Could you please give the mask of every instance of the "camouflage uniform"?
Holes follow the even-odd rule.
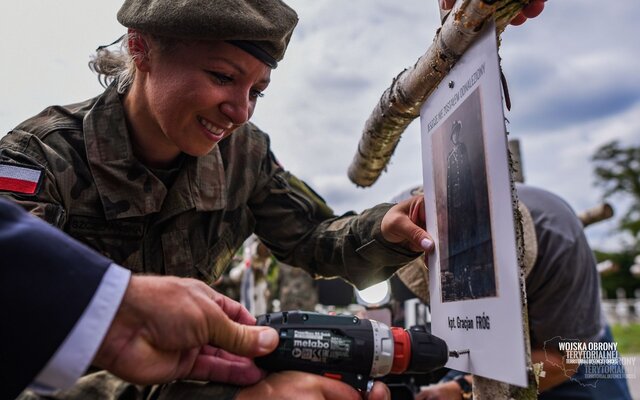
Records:
[[[314,281],[311,276],[300,269],[282,263],[278,263],[279,275],[278,279],[280,307],[282,311],[297,310],[314,311],[315,307],[318,302],[318,296]]]
[[[162,180],[134,157],[121,99],[112,85],[100,96],[78,104],[51,107],[21,124],[0,140],[0,165],[24,166],[42,172],[37,192],[33,196],[4,191],[0,194],[16,201],[33,213],[135,272],[192,277],[211,283],[219,277],[245,239],[254,231],[279,260],[303,268],[314,276],[341,276],[362,287],[387,278],[398,268],[419,255],[386,243],[381,235],[380,223],[390,204],[376,206],[358,215],[350,213],[337,217],[311,189],[280,166],[270,150],[268,136],[251,123],[245,124],[206,155],[199,158],[184,156],[179,168]]]

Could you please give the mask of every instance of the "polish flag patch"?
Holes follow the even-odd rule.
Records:
[[[34,195],[37,191],[42,175],[42,170],[15,165],[5,164],[0,164],[0,191],[7,191],[17,193]]]

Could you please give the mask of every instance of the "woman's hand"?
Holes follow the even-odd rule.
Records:
[[[382,234],[385,240],[391,243],[398,244],[413,251],[423,251],[428,253],[433,250],[434,244],[432,239],[423,227],[426,226],[424,200],[423,195],[416,195],[393,206],[384,216],[381,225]]]
[[[362,396],[359,392],[349,385],[334,379],[308,373],[295,371],[285,371],[270,374],[267,378],[252,386],[241,389],[236,396],[236,400],[274,399],[287,400],[361,400]],[[390,400],[390,392],[387,386],[380,382],[375,382],[371,392],[367,395],[367,400]]]
[[[521,11],[517,16],[512,19],[511,24],[515,26],[520,25],[530,18],[535,18],[542,12],[544,8],[544,4],[546,0],[531,0]],[[440,8],[444,10],[448,10],[452,8],[456,0],[440,0]]]

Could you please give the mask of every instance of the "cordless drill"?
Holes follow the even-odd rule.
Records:
[[[258,366],[269,371],[295,370],[309,372],[340,380],[361,391],[370,391],[374,379],[388,374],[417,373],[426,373],[441,367],[447,362],[449,353],[446,343],[441,339],[426,332],[425,328],[417,326],[407,330],[395,327],[390,328],[386,325],[377,321],[344,315],[328,315],[310,312],[292,311],[267,314],[257,317],[257,324],[272,327],[278,331],[280,340],[277,348],[271,354],[254,359]]]

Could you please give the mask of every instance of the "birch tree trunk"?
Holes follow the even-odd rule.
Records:
[[[446,17],[442,27],[437,31],[432,45],[414,66],[401,72],[392,82],[391,86],[385,91],[366,123],[357,152],[348,171],[349,178],[357,185],[364,187],[371,186],[378,178],[388,163],[404,130],[419,114],[421,106],[477,37],[485,21],[494,17],[499,35],[518,12],[527,4],[529,0],[462,0],[462,4]],[[511,186],[518,251],[518,259],[521,272],[520,281],[526,354],[529,376],[529,386],[525,388],[512,387],[504,383],[480,377],[474,377],[474,399],[507,399],[512,398],[520,400],[537,398],[537,379],[540,369],[539,365],[532,366],[531,361],[527,306],[524,278],[524,239],[521,216],[517,206],[513,161],[510,157]]]
[[[384,93],[367,121],[356,153],[348,171],[349,178],[358,186],[365,187],[371,186],[378,178],[387,165],[396,147],[401,135],[409,124],[419,116],[421,106],[452,67],[477,37],[485,21],[489,18],[495,18],[498,33],[502,32],[509,22],[529,0],[463,0],[459,8],[454,9],[445,20],[442,27],[438,30],[432,44],[424,55],[420,57],[414,66],[403,71],[392,81],[391,85]]]
[[[524,183],[525,178],[524,177],[522,157],[519,140],[515,139],[510,139],[508,142],[508,149],[510,153],[512,164],[512,176],[515,182]]]

